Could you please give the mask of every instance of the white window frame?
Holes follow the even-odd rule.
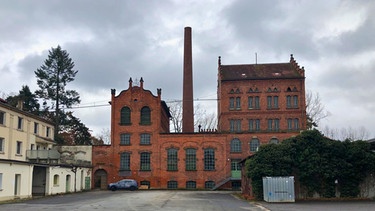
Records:
[[[2,187],[3,176],[3,173],[0,173],[0,190],[4,189]]]
[[[16,154],[18,155],[22,155],[22,141],[17,141],[16,144]]]
[[[18,117],[17,128],[19,130],[23,130],[23,120],[25,120],[21,117]]]
[[[0,137],[0,153],[4,153],[5,143],[5,139],[2,137]]]
[[[2,120],[0,123],[0,125],[5,125],[6,119],[6,113],[4,111],[0,111],[0,116],[2,116],[1,120]]]

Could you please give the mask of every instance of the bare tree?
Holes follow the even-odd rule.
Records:
[[[97,135],[97,139],[101,140],[103,143],[104,144],[111,144],[111,139],[110,134],[111,136],[110,129],[108,128],[102,128],[101,132],[98,134]]]
[[[174,102],[168,103],[170,113],[172,117],[171,116],[172,128],[172,132],[174,132],[178,133],[182,132],[182,102],[180,101],[176,102]]]
[[[318,127],[319,122],[323,119],[329,116],[330,116],[330,112],[326,110],[323,104],[322,103],[319,93],[314,93],[311,91],[307,91],[306,94],[306,110],[308,121],[308,129],[311,129],[315,127]]]
[[[194,127],[197,132],[199,128],[199,127],[203,130],[215,130],[217,126],[217,122],[216,115],[215,113],[211,113],[207,114],[207,111],[203,108],[202,108],[201,104],[198,104],[194,105]],[[183,102],[180,101],[176,102],[172,102],[168,103],[171,115],[171,128],[172,132],[174,132],[178,133],[182,132],[182,103]]]
[[[323,134],[327,137],[336,140],[342,140],[340,141],[348,140],[352,141],[359,140],[365,140],[369,138],[370,134],[368,130],[364,127],[362,126],[358,128],[354,128],[350,127],[338,129],[336,128],[330,128],[327,126],[326,126],[323,131]]]

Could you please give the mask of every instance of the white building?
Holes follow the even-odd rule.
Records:
[[[52,122],[43,119],[37,116],[7,104],[5,100],[0,99],[0,201],[23,198],[27,198],[38,195],[48,195],[69,192],[81,191],[85,189],[90,189],[91,173],[91,146],[77,147],[69,147],[66,149],[74,151],[73,155],[79,157],[80,161],[74,162],[75,156],[70,163],[60,161],[61,154],[58,150],[54,148],[55,143],[54,138],[54,127]]]

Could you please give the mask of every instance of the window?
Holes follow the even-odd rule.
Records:
[[[293,96],[294,97],[288,95],[287,98],[287,108],[293,108],[291,107],[295,108],[298,108],[298,97],[297,95]],[[292,98],[293,100],[293,105],[292,102]]]
[[[121,153],[120,160],[120,170],[130,170],[130,153],[124,152],[125,153]]]
[[[278,131],[279,129],[279,119],[268,119],[268,130],[271,131]]]
[[[230,132],[241,132],[241,120],[230,120]]]
[[[18,124],[17,129],[22,130],[23,126],[23,118],[19,117],[18,118]]]
[[[249,97],[248,98],[248,109],[259,109],[260,107],[259,96],[254,96],[256,97],[251,96]]]
[[[167,184],[167,188],[170,189],[177,189],[178,187],[178,182],[176,181],[168,181]]]
[[[232,140],[230,144],[230,148],[231,152],[241,152],[241,141],[238,139],[236,138]]]
[[[0,125],[5,125],[5,112],[1,111],[0,112]]]
[[[240,97],[236,97],[236,109],[239,110],[241,109],[241,98]]]
[[[150,181],[149,181],[144,180],[140,182],[140,185],[143,186],[147,186],[149,190],[150,188]]]
[[[53,185],[55,186],[59,186],[59,175],[55,174],[53,180]]]
[[[291,108],[292,106],[292,97],[291,96],[287,96],[287,108]]]
[[[35,144],[31,144],[31,145],[30,149],[33,150],[35,149]]]
[[[130,125],[131,123],[131,111],[129,107],[124,107],[121,109],[120,116],[120,124],[123,125]]]
[[[39,124],[35,122],[34,123],[34,134],[38,134],[39,128]]]
[[[287,124],[288,130],[298,130],[299,128],[299,119],[297,118],[293,119],[289,118],[287,120]],[[294,123],[294,128],[293,126]]]
[[[274,103],[273,106],[274,108],[278,108],[279,107],[278,104],[278,96],[274,96],[273,99]]]
[[[290,119],[287,119],[287,124],[288,130],[292,130],[292,119],[288,118]]]
[[[256,131],[260,131],[260,119],[256,119],[255,122],[256,123],[255,126],[256,126],[255,129]]]
[[[256,96],[255,99],[255,109],[259,109],[260,107],[260,100],[259,96]]]
[[[187,148],[189,149],[186,149],[186,157],[185,162],[187,172],[188,171],[195,171],[196,169],[196,149],[191,148]]]
[[[130,145],[130,139],[131,135],[129,134],[121,134],[120,137],[120,145]]]
[[[267,128],[270,132],[272,130],[273,126],[273,119],[268,119],[268,128]]]
[[[205,184],[205,189],[213,189],[215,186],[215,182],[213,181],[206,181]]]
[[[232,159],[231,162],[231,171],[241,171],[240,161],[242,160],[239,159]]]
[[[271,144],[278,144],[279,142],[280,141],[276,138],[271,138],[269,142]]]
[[[267,108],[269,109],[274,108],[274,109],[279,107],[278,104],[278,96],[267,96]]]
[[[249,119],[249,131],[251,132],[256,131],[260,131],[260,119]]]
[[[146,133],[142,134],[140,136],[140,144],[143,145],[150,145],[151,143],[150,139],[151,135]]]
[[[186,188],[189,189],[195,189],[196,187],[196,182],[194,181],[187,181],[186,184]]]
[[[300,119],[296,118],[294,120],[294,129],[297,130],[299,129],[299,120]]]
[[[293,107],[298,108],[298,96],[296,95],[294,96],[293,97]]]
[[[234,99],[235,98],[231,97],[229,99],[229,107],[230,109],[234,109]]]
[[[50,132],[51,128],[49,127],[47,127],[46,130],[46,137],[50,137]]]
[[[271,96],[267,96],[267,108],[272,108],[272,97]]]
[[[143,171],[149,171],[151,170],[150,161],[150,153],[148,152],[142,152],[140,155],[140,170]]]
[[[4,153],[5,142],[4,138],[0,137],[0,153]]]
[[[248,109],[253,109],[254,108],[253,105],[254,101],[253,103],[254,100],[253,97],[248,97]]]
[[[178,169],[178,151],[179,150],[175,149],[172,148],[167,150],[167,170],[170,171],[177,171]]]
[[[260,143],[259,139],[255,138],[251,138],[253,139],[250,141],[250,152],[256,152],[258,149],[260,145]]]
[[[17,155],[21,155],[22,153],[22,142],[21,141],[17,141],[16,144],[16,153]]]
[[[279,126],[279,119],[274,119],[274,127],[275,131],[278,131],[280,129]]]
[[[215,150],[211,148],[209,148],[204,150],[204,170],[215,170]]]
[[[151,123],[151,111],[149,107],[146,106],[142,108],[141,111],[141,123],[139,124],[144,125],[150,125]]]

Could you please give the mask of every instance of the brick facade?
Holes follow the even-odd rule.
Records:
[[[93,146],[94,183],[110,183],[125,178],[132,178],[151,188],[196,188],[200,189],[209,188],[235,188],[240,180],[235,174],[240,170],[237,166],[237,162],[256,152],[258,146],[272,142],[278,142],[295,135],[306,128],[305,83],[304,70],[298,66],[292,56],[289,63],[240,65],[222,65],[219,57],[218,78],[218,130],[206,132],[201,131],[193,133],[169,133],[169,121],[170,115],[165,102],[161,100],[161,90],[157,89],[157,95],[153,95],[151,91],[143,89],[143,78],[139,86],[134,86],[130,78],[128,90],[121,91],[116,97],[116,91],[112,89],[111,110],[111,146]],[[150,121],[146,118],[142,120],[142,112],[145,107],[150,108]],[[254,103],[257,96],[259,103]],[[99,184],[95,187],[106,187]],[[126,134],[121,140],[121,134]],[[142,134],[148,134],[145,139]],[[141,122],[146,119],[146,124]]]

